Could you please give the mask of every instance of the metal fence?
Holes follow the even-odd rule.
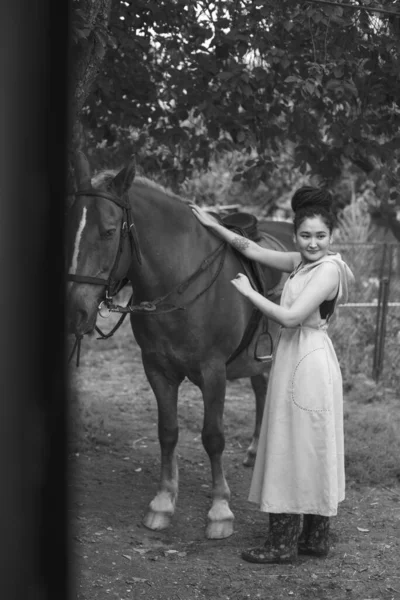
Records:
[[[336,244],[332,249],[341,253],[342,257],[352,269],[356,276],[356,282],[349,302],[339,306],[342,308],[360,310],[365,309],[376,310],[376,318],[374,352],[373,357],[372,375],[375,381],[379,380],[383,369],[387,319],[389,310],[399,311],[400,305],[400,243],[379,242],[367,243],[348,242]]]

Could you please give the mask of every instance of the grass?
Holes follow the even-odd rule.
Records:
[[[400,435],[400,400],[388,391],[379,386],[374,387],[357,384],[345,396],[344,416],[345,432],[346,472],[347,478],[361,484],[388,486],[400,483]]]

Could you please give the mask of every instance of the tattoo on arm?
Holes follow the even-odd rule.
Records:
[[[246,238],[242,237],[236,237],[232,239],[231,245],[239,251],[242,252],[247,249],[250,245],[250,241]]]

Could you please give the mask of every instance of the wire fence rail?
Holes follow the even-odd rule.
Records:
[[[358,308],[356,307],[365,308],[377,308],[379,303],[375,302],[367,302],[363,303],[363,302],[356,303],[352,303],[338,304],[338,307],[343,308],[349,307],[352,308]],[[388,307],[400,307],[400,302],[389,302],[385,305]]]

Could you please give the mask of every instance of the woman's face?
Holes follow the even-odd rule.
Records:
[[[295,237],[295,242],[298,250],[301,254],[304,262],[314,262],[322,258],[328,253],[331,241],[331,235],[327,226],[320,216],[315,216],[304,219],[298,228]]]

